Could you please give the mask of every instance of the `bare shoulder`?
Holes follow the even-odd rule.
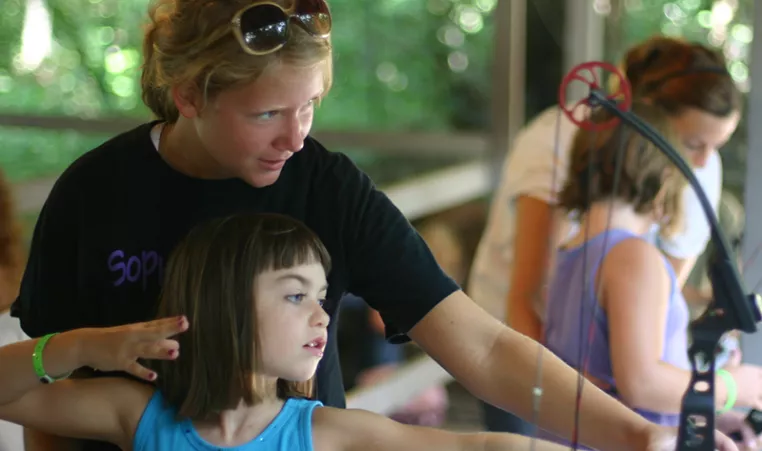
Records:
[[[666,264],[666,260],[658,248],[644,240],[637,238],[631,238],[616,244],[606,256],[601,268],[602,285],[607,298],[629,303],[633,297],[655,297],[661,299],[668,299],[664,295],[670,288],[669,275]]]
[[[123,430],[131,437],[135,432],[139,422],[151,398],[157,389],[153,386],[123,377],[104,377],[72,380],[72,383],[84,385],[84,389],[88,391],[92,390],[102,393],[103,398],[109,400],[111,405],[116,406],[116,412]]]
[[[653,278],[654,277],[667,277],[667,273],[664,256],[656,246],[640,238],[630,238],[622,241],[613,246],[603,262],[602,270],[607,278],[613,277],[632,280],[633,276]]]
[[[134,432],[149,402],[156,391],[155,387],[151,385],[120,377],[104,378],[104,382],[107,382],[109,389],[113,391],[116,400],[122,408],[120,410],[120,415],[123,420],[128,431]]]
[[[313,447],[315,451],[338,451],[351,449],[351,438],[344,434],[353,434],[352,421],[355,416],[351,414],[352,410],[347,410],[330,407],[320,407],[313,410],[312,423],[312,427]]]

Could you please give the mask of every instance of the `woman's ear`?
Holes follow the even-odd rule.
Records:
[[[194,83],[187,82],[182,84],[172,87],[171,94],[176,107],[181,115],[187,118],[193,118],[199,116],[203,107],[203,97]]]

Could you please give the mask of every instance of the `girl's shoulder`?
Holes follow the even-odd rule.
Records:
[[[643,268],[655,265],[660,265],[664,260],[663,255],[657,247],[642,237],[633,236],[622,239],[614,244],[607,254],[606,258],[610,263],[618,265],[625,265],[632,269]]]
[[[608,282],[619,284],[626,280],[630,283],[638,284],[642,286],[659,285],[664,285],[668,287],[671,274],[669,264],[662,253],[655,245],[640,237],[631,237],[618,242],[610,249],[601,265],[601,276],[605,286]]]
[[[120,418],[126,431],[136,431],[143,417],[157,396],[158,392],[155,386],[125,377],[100,377],[88,382],[100,385],[101,390],[103,390],[117,407]]]

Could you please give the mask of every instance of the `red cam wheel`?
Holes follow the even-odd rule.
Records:
[[[632,96],[630,84],[620,70],[612,64],[606,62],[592,61],[575,66],[563,79],[559,91],[559,105],[563,112],[570,121],[579,127],[591,131],[602,131],[616,126],[620,119],[614,117],[604,122],[593,122],[585,115],[584,120],[574,115],[576,111],[581,105],[590,105],[590,99],[586,97],[570,106],[569,106],[566,98],[568,86],[575,81],[584,83],[592,90],[603,90],[596,69],[600,69],[604,75],[607,71],[617,77],[618,85],[617,91],[605,97],[610,100],[618,101],[618,108],[623,111],[629,110],[632,103]]]

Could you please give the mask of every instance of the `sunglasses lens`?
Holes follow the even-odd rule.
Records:
[[[320,36],[330,34],[332,25],[331,17],[327,3],[323,0],[297,0],[296,15],[298,19],[310,33]]]
[[[240,30],[244,41],[249,48],[254,51],[263,52],[271,50],[286,42],[287,38],[287,32],[288,18],[282,10],[275,6],[271,5],[261,5],[249,9],[242,14],[240,18]]]

